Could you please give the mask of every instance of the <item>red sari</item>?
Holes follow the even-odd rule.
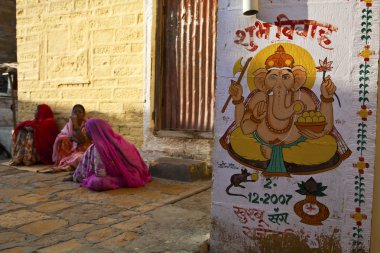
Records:
[[[24,121],[18,124],[15,129],[12,137],[14,145],[13,156],[13,161],[17,163],[23,163],[26,165],[30,165],[38,161],[44,164],[52,164],[52,158],[53,146],[55,139],[59,132],[58,128],[54,120],[51,108],[45,104],[40,104],[38,108],[35,119]],[[25,157],[32,157],[35,152],[37,161],[33,157],[29,163]],[[33,143],[32,148],[25,147],[25,143]],[[23,135],[19,135],[22,131]],[[28,140],[24,141],[26,137]]]

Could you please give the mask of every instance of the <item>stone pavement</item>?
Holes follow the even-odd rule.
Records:
[[[83,188],[72,182],[61,182],[67,173],[47,174],[22,171],[6,166],[0,165],[0,252],[11,252],[15,253],[28,252],[54,253],[69,252],[197,252],[201,244],[207,239],[210,228],[210,181],[200,181],[189,183],[157,179],[141,188],[127,188],[104,192],[93,192]]]

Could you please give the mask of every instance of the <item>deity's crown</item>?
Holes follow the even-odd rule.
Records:
[[[282,45],[279,45],[275,53],[267,58],[265,62],[265,68],[268,70],[274,68],[289,68],[289,69],[293,68],[294,64],[294,58],[290,55],[286,53]]]

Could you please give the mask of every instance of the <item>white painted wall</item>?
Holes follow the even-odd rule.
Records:
[[[327,248],[323,241],[333,242],[343,252],[351,252],[356,237],[353,227],[361,228],[360,235],[364,237],[359,240],[366,253],[369,249],[371,229],[371,219],[373,188],[376,124],[376,109],[379,39],[379,2],[375,1],[368,8],[372,13],[370,39],[366,42],[361,39],[362,34],[363,10],[367,10],[366,1],[344,0],[310,0],[306,1],[290,0],[272,1],[260,0],[260,11],[258,17],[243,17],[241,1],[229,0],[220,0],[218,15],[217,73],[215,131],[215,144],[213,152],[213,174],[212,212],[213,226],[211,236],[211,252],[268,252],[263,248],[273,242],[272,249],[280,247],[282,252],[307,252],[314,248]],[[231,79],[236,80],[231,73],[237,59],[243,56],[243,62],[249,57],[254,57],[267,46],[275,43],[292,43],[301,47],[310,53],[316,65],[326,57],[332,62],[333,70],[329,73],[336,86],[342,105],[341,109],[334,101],[335,126],[352,152],[351,156],[334,169],[307,175],[292,175],[288,177],[271,178],[271,188],[266,187],[269,182],[261,173],[236,161],[218,142],[234,119],[234,105],[231,103],[224,114],[220,113],[222,107],[228,96],[228,89]],[[338,29],[330,34],[331,44],[327,45],[318,40],[318,33],[313,39],[310,35],[306,37],[295,35],[292,41],[283,36],[279,39],[275,36],[277,27],[272,26],[268,39],[255,37],[254,40],[258,47],[256,51],[250,52],[245,47],[233,42],[237,39],[236,32],[254,25],[256,21],[274,23],[280,14],[284,14],[291,20],[312,20],[325,24],[330,24]],[[324,191],[327,196],[317,197],[318,201],[326,205],[329,210],[329,217],[318,226],[301,223],[301,218],[295,214],[294,205],[306,197],[296,193],[299,183],[306,181],[311,177],[328,188]],[[374,54],[370,55],[368,79],[369,103],[365,103],[372,112],[367,121],[363,121],[357,114],[361,109],[359,79],[364,74],[360,74],[360,64],[366,63],[360,54],[367,43]],[[258,173],[259,179],[256,183],[245,182],[241,183],[245,188],[231,187],[230,192],[247,196],[255,193],[259,195],[258,203],[254,203],[243,197],[227,195],[226,189],[233,174],[239,174],[242,168],[246,168],[250,173]],[[359,174],[357,166],[361,155],[369,165],[362,174],[364,186],[363,203],[359,205],[355,200],[357,191],[355,183]],[[367,127],[366,150],[361,154],[357,150],[357,131],[360,123],[365,123]],[[266,195],[273,196],[287,195],[292,196],[288,204],[263,203]],[[322,79],[321,73],[316,73],[316,79],[312,90],[319,98]],[[283,246],[272,238],[279,234],[287,234],[293,238],[285,240]],[[271,217],[278,213],[287,213],[287,219],[276,224]],[[243,97],[247,97],[249,93],[246,77],[242,82],[244,90]],[[363,217],[360,225],[350,216]],[[297,242],[296,238],[302,238],[302,242]],[[315,150],[317,156],[320,150]],[[303,251],[293,251],[302,248]]]
[[[379,140],[380,134],[380,129],[378,126],[377,129],[376,147],[375,166],[375,172],[373,198],[373,214],[378,214],[380,211],[380,171],[379,172],[380,166],[380,154],[379,150],[380,144],[380,138]],[[371,248],[370,253],[375,253],[380,251],[380,218],[378,215],[374,215],[372,219],[371,242]],[[377,126],[380,124],[380,119],[378,116],[377,121]],[[379,102],[377,108],[379,111],[380,106]],[[379,99],[380,94],[378,91],[378,101]]]

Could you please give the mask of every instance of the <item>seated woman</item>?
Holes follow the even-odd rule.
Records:
[[[9,164],[13,166],[22,165],[29,166],[38,162],[45,164],[52,164],[52,147],[55,139],[59,131],[55,122],[51,108],[47,104],[42,104],[37,106],[34,120],[29,120],[19,123],[15,129],[12,138],[13,142],[12,159]]]
[[[68,171],[75,170],[82,157],[84,153],[91,143],[82,132],[86,121],[85,110],[83,106],[77,103],[72,109],[71,115],[69,121],[61,131],[58,135],[55,141],[53,150],[52,159],[55,163],[56,167],[52,171]]]
[[[110,125],[104,120],[94,118],[87,121],[85,125],[85,132],[88,137],[94,143],[89,147],[78,166],[73,175],[73,181],[81,183],[81,186],[97,191],[109,190],[124,187],[137,187],[142,186],[151,181],[152,178],[145,163],[134,145],[129,143],[113,131]]]

